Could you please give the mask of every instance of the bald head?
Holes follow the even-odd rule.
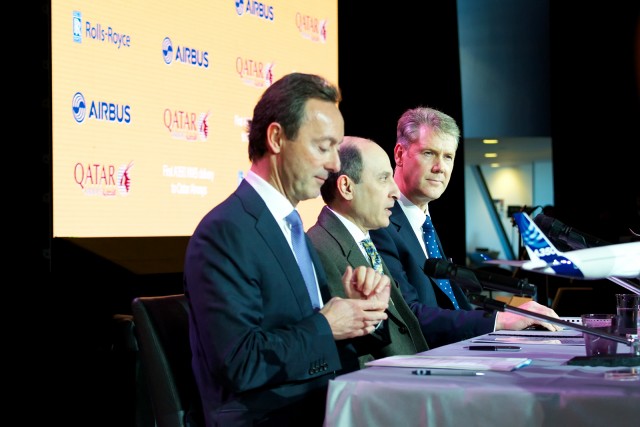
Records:
[[[388,226],[390,210],[399,194],[397,186],[394,180],[389,157],[382,147],[375,142],[366,138],[350,136],[345,136],[339,148],[339,152],[341,168],[337,173],[331,173],[321,189],[323,199],[327,205],[356,224],[365,232],[369,230]]]

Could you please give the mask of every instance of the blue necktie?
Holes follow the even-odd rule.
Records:
[[[301,219],[298,211],[294,209],[286,218],[291,227],[292,237],[292,244],[296,259],[303,276],[312,304],[314,308],[320,308],[320,304],[318,294],[312,262],[307,245],[304,231]]]
[[[422,227],[423,229],[423,237],[429,258],[442,258],[436,238],[435,230],[429,215],[428,214]],[[433,279],[451,300],[456,310],[460,308],[455,297],[448,279]]]
[[[380,274],[384,274],[382,265],[382,261],[380,256],[371,239],[367,238],[361,241],[364,248],[370,259],[371,264],[374,269]]]

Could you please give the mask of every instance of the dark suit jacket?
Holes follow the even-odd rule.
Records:
[[[325,269],[328,279],[329,288],[333,296],[345,297],[341,279],[347,265],[354,267],[370,264],[362,253],[357,242],[342,223],[330,209],[324,207],[319,214],[317,223],[310,228],[307,233],[319,254]],[[422,333],[417,319],[404,300],[396,282],[392,280],[390,299],[390,305],[387,311],[389,317],[384,326],[388,329],[391,343],[380,348],[374,348],[368,357],[361,357],[361,365],[370,359],[396,355],[413,354],[428,350],[428,346]],[[383,267],[385,274],[390,275],[390,273],[383,260]]]
[[[426,257],[409,222],[398,201],[393,207],[389,227],[371,231],[370,235],[395,280],[399,282],[403,296],[420,322],[424,335],[432,348],[494,331],[495,314],[488,314],[482,310],[473,310],[466,296],[460,287],[451,281],[453,291],[461,310],[454,310],[450,300],[432,279],[423,272]],[[441,252],[444,258],[444,250],[440,247]]]
[[[184,270],[184,289],[190,305],[190,339],[193,356],[192,365],[201,396],[207,427],[218,425],[246,425],[261,420],[266,425],[287,425],[301,422],[321,425],[324,413],[327,385],[337,372],[358,369],[357,355],[348,340],[335,341],[326,318],[313,310],[302,276],[290,247],[279,226],[262,199],[251,185],[243,181],[234,193],[207,214],[196,228],[187,246]],[[330,299],[325,272],[311,242],[307,239],[324,301]]]

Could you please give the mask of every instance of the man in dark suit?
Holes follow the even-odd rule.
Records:
[[[481,310],[473,310],[463,290],[452,280],[450,289],[443,290],[434,280],[423,272],[428,251],[424,241],[422,227],[429,214],[428,204],[442,195],[448,185],[452,172],[460,134],[459,128],[453,118],[435,109],[420,107],[404,111],[397,124],[397,140],[394,149],[394,179],[401,193],[392,209],[389,227],[370,231],[371,237],[386,263],[393,278],[399,282],[404,298],[418,318],[425,336],[432,348],[502,329],[521,330],[533,324],[540,324],[553,332],[558,328],[554,325],[508,312],[488,314]],[[519,307],[523,309],[558,318],[554,311],[534,301],[528,301]],[[444,251],[436,235],[430,244],[438,247],[441,257],[445,259]]]
[[[330,298],[325,273],[312,244],[301,230],[304,251],[293,250],[297,243],[295,227],[287,222],[299,201],[317,197],[329,173],[340,169],[337,149],[344,136],[344,122],[338,107],[339,89],[317,75],[293,73],[283,77],[267,88],[255,107],[249,127],[249,157],[252,164],[246,177],[229,197],[205,215],[196,228],[187,246],[184,269],[184,288],[190,310],[190,339],[193,356],[192,366],[200,394],[207,426],[284,425],[320,426],[323,421],[328,381],[338,373],[359,368],[354,343],[374,332],[377,325],[386,319],[390,288],[388,279],[371,268],[345,269],[341,284],[354,299]],[[303,258],[311,258],[309,286],[305,285]]]
[[[390,211],[399,192],[393,178],[393,172],[388,155],[379,145],[368,139],[346,136],[339,149],[341,169],[337,172],[332,172],[321,188],[321,193],[326,206],[321,210],[316,223],[307,232],[320,256],[327,275],[331,294],[335,296],[346,297],[341,281],[341,277],[346,267],[371,266],[376,267],[375,252],[371,256],[367,252],[365,240],[369,238],[369,230],[388,226]],[[428,350],[428,345],[424,338],[417,319],[404,300],[397,284],[392,281],[389,307],[387,311],[389,318],[384,324],[390,337],[390,343],[380,348],[374,348],[370,354],[361,357],[361,365],[372,359],[394,355],[411,354]],[[382,273],[389,275],[386,265],[380,259],[379,268]]]

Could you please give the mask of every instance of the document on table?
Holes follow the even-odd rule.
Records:
[[[584,339],[581,331],[569,329],[565,329],[557,332],[538,330],[530,330],[514,331],[502,330],[491,333],[472,339],[472,342],[521,344],[546,344],[569,345],[584,345]]]
[[[482,371],[512,371],[521,368],[530,364],[532,360],[528,358],[519,357],[521,358],[510,357],[506,358],[496,357],[468,356],[432,356],[410,355],[398,355],[374,360],[366,363],[366,366],[374,366],[414,368],[422,368],[439,369],[437,368]]]

